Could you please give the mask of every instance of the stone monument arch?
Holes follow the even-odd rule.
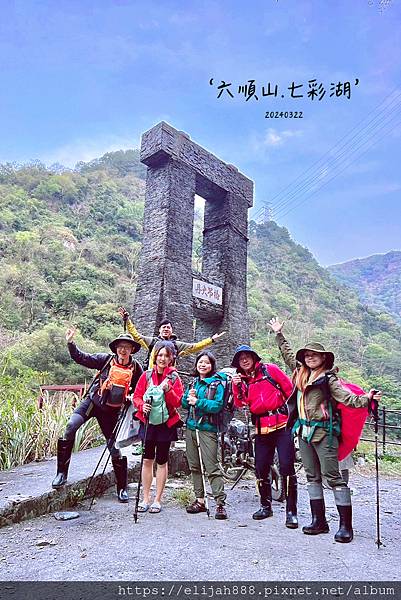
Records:
[[[140,159],[147,167],[146,193],[143,228],[143,238],[135,302],[135,323],[138,330],[148,335],[157,332],[157,323],[165,317],[170,318],[179,339],[186,341],[199,340],[221,330],[228,332],[212,348],[218,357],[219,367],[228,366],[237,343],[249,341],[249,327],[247,305],[247,243],[248,209],[253,205],[253,182],[242,174],[233,166],[225,163],[190,139],[188,135],[175,129],[164,121],[143,134],[141,146]],[[195,193],[205,199],[202,257],[202,273],[192,272],[192,254]]]

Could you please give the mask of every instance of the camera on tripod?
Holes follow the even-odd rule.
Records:
[[[255,474],[254,448],[254,440],[255,434],[254,427],[237,418],[233,418],[230,423],[226,433],[221,435],[219,457],[221,466],[225,479],[233,483],[232,490],[240,480],[247,473]],[[274,457],[274,461],[271,470],[272,492],[272,498],[277,501],[284,501],[285,495],[282,478],[280,474],[278,455],[276,450]]]

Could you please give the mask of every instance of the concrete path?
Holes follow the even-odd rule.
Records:
[[[6,471],[0,471],[0,528],[6,525],[64,509],[73,506],[81,499],[93,472],[104,450],[103,446],[77,453],[73,453],[68,477],[68,483],[62,488],[58,490],[52,490],[51,483],[56,473],[56,458],[32,463]],[[114,486],[115,479],[110,460],[108,460],[104,476],[101,476],[108,453],[106,452],[88,491],[89,497],[96,491],[99,496],[111,486]],[[177,442],[175,447],[170,454],[169,468],[171,473],[175,474],[181,472],[188,473],[188,468],[184,453],[185,442]],[[132,446],[123,450],[128,459],[129,475],[129,481],[138,480],[140,457],[132,454]]]
[[[401,547],[399,540],[401,535],[401,488],[399,480],[381,478],[381,527],[384,546],[378,549],[375,543],[375,482],[373,477],[352,473],[355,540],[350,544],[338,544],[332,539],[337,527],[337,515],[331,491],[325,492],[331,533],[312,537],[303,535],[301,529],[289,530],[284,527],[284,505],[274,502],[274,517],[261,522],[252,521],[251,515],[258,503],[253,480],[244,481],[233,491],[228,492],[228,521],[218,521],[203,514],[188,515],[178,501],[177,489],[190,489],[190,481],[183,479],[170,481],[161,513],[140,515],[138,524],[134,524],[133,515],[135,484],[130,487],[131,502],[127,505],[118,504],[113,490],[97,501],[89,513],[87,503],[78,507],[79,519],[60,522],[50,515],[6,526],[1,530],[0,571],[2,580],[25,581],[36,579],[55,581],[119,581],[211,580],[290,581],[346,581],[400,581]],[[20,493],[33,495],[42,490],[45,464],[37,463],[37,476],[27,467],[25,483]],[[301,525],[309,522],[309,510],[305,481],[300,479],[299,517]],[[2,485],[2,495],[14,487],[9,481]],[[80,468],[74,459],[72,474],[78,476]],[[47,476],[46,485],[54,471],[54,461]],[[35,478],[38,488],[29,487]],[[87,476],[90,471],[87,464],[83,470]],[[93,469],[93,456],[88,455]],[[0,481],[6,479],[1,472]]]

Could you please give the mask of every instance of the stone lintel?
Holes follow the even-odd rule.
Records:
[[[179,161],[192,168],[197,173],[196,186],[196,194],[208,199],[216,199],[224,192],[230,192],[246,200],[249,208],[253,205],[253,182],[231,165],[224,162],[191,140],[188,136],[177,130],[167,123],[162,121],[142,135],[140,161],[150,167],[157,167],[169,158]]]
[[[216,305],[199,298],[193,297],[193,307],[194,317],[198,319],[202,319],[205,321],[213,323],[221,323],[223,319],[224,315],[224,307],[221,305]]]

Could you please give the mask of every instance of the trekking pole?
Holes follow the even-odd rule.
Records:
[[[196,445],[197,443],[198,454],[200,465],[204,494],[205,506],[208,518],[210,517],[210,512],[208,498],[206,488],[206,479],[204,466],[202,458],[201,446],[200,445],[199,431],[197,428],[195,413],[195,406],[192,406],[191,408],[195,425]]]
[[[376,482],[376,542],[378,550],[382,544],[380,537],[380,507],[379,484],[379,471],[378,448],[379,418],[378,407],[378,401],[372,398],[369,408],[374,420],[375,428],[375,460]],[[375,389],[373,397],[377,392]]]
[[[221,458],[221,462],[224,472],[225,460],[225,434],[223,431],[220,435],[220,442]]]
[[[99,486],[99,481],[103,478],[108,462],[110,458],[110,451],[113,446],[127,414],[130,402],[126,402],[123,408],[120,412],[118,419],[110,437],[109,440],[106,440],[106,445],[97,464],[87,485],[84,494],[84,499],[88,491],[93,480],[97,470],[104,456],[106,451],[109,450],[109,455],[108,455],[101,474],[92,497],[88,510],[90,511],[92,507],[94,501],[96,497]]]
[[[134,521],[136,525],[138,518],[138,507],[139,503],[140,491],[142,480],[142,471],[144,458],[144,454],[147,435],[149,422],[150,412],[145,417],[145,424],[144,435],[142,443],[142,453],[140,467],[139,477],[138,481],[136,497],[134,513]],[[149,396],[147,400],[148,404],[152,405],[153,400],[153,396]]]

